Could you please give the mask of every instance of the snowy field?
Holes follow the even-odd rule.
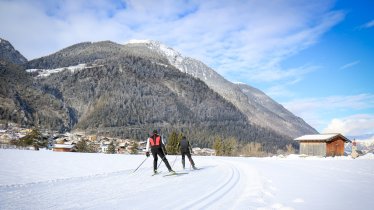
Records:
[[[374,209],[374,158],[372,154],[352,160],[348,157],[330,158],[322,158],[312,157],[302,158],[294,155],[284,158],[278,157],[260,158],[212,157],[194,156],[193,158],[200,170],[185,170],[188,174],[176,176],[163,176],[167,171],[163,164],[160,166],[161,174],[152,177],[152,157],[148,158],[138,171],[132,172],[146,157],[142,155],[117,155],[77,153],[61,153],[49,151],[36,151],[6,150],[0,149],[0,209],[154,209],[221,209],[330,209]],[[182,171],[180,156],[166,156],[175,171]]]

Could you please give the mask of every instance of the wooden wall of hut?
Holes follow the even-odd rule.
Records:
[[[344,155],[344,143],[343,139],[339,138],[337,138],[330,142],[327,142],[327,143],[326,147],[327,151],[326,155],[329,156],[340,156]]]

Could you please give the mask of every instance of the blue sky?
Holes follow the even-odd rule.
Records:
[[[163,0],[159,1],[144,0],[116,1],[65,0],[61,1],[21,0],[0,0],[0,37],[9,40],[28,60],[47,55],[78,42],[110,40],[122,44],[132,39],[148,39],[160,41],[187,56],[195,58],[202,61],[232,82],[243,82],[260,89],[321,132],[340,132],[346,135],[374,134],[374,61],[374,1],[367,0],[345,1],[274,0],[264,1],[226,1],[216,0],[198,1],[194,0],[184,1]]]

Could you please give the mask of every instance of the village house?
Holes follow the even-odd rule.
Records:
[[[5,131],[7,130],[0,130],[0,144],[9,144],[11,139],[10,135]]]
[[[346,143],[352,142],[347,138],[345,137],[341,134],[336,133],[334,134],[322,134],[306,135],[299,137],[295,139],[294,140],[299,142],[300,146],[300,154],[303,154],[313,156],[340,156],[344,155],[345,142]]]
[[[21,134],[24,136],[25,136],[31,133],[32,131],[32,129],[28,128],[24,128],[26,129],[22,129],[18,132]]]
[[[55,144],[52,149],[53,151],[58,152],[72,152],[74,151],[75,145],[73,144]]]
[[[93,142],[97,142],[98,140],[98,139],[97,135],[90,135],[86,136],[87,140]]]
[[[147,141],[139,141],[138,143],[138,147],[140,151],[144,151],[146,148]]]
[[[100,151],[103,153],[107,153],[109,145],[113,142],[111,141],[107,138],[106,137],[103,141],[102,140],[100,144],[99,148],[100,146]]]
[[[126,151],[127,143],[123,142],[121,142],[121,144],[120,142],[116,148],[117,153],[120,154],[126,154],[127,150]]]

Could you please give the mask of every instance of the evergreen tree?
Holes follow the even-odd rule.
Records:
[[[116,150],[114,143],[112,142],[108,145],[107,152],[105,153],[110,154],[115,154],[116,152],[115,148]]]
[[[76,144],[77,153],[78,152],[88,152],[88,147],[87,140],[83,139]]]
[[[232,137],[227,140],[223,142],[223,154],[227,156],[235,156],[237,153],[237,149],[238,143],[236,139],[237,138]]]
[[[177,133],[174,130],[170,135],[168,139],[168,144],[166,145],[166,149],[168,153],[169,154],[173,155],[177,154],[178,148],[178,146],[179,142]]]
[[[216,152],[216,156],[222,156],[223,154],[223,143],[221,139],[221,138],[222,137],[216,136],[213,143],[213,148]]]
[[[25,136],[19,139],[17,146],[21,146],[24,147],[33,145],[35,148],[36,149],[40,148],[38,144],[40,140],[41,141],[42,136],[40,132],[37,128],[34,128],[32,131]]]

